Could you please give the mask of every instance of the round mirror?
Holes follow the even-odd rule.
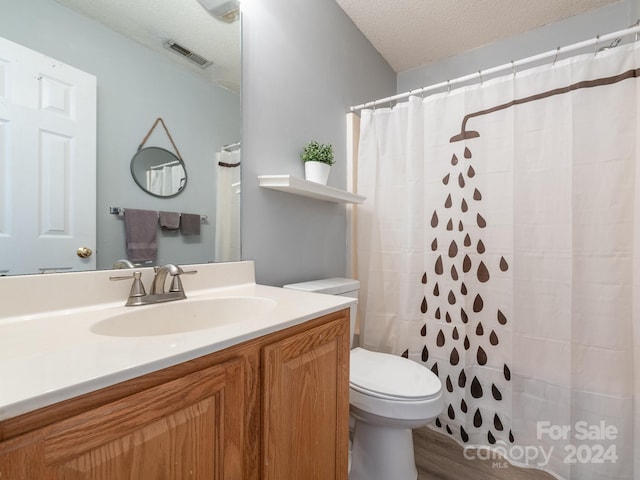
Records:
[[[132,176],[137,185],[149,194],[159,197],[172,197],[184,190],[187,182],[187,176],[184,162],[173,153],[165,149],[157,147],[146,147],[141,149],[132,157],[130,167]]]

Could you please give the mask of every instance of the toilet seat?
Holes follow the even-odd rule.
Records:
[[[369,351],[358,347],[351,351],[350,358],[350,388],[358,392],[371,397],[402,402],[422,401],[437,397],[441,392],[441,382],[435,374],[425,367],[405,358],[389,354]]]
[[[368,422],[374,422],[378,424],[392,425],[396,427],[413,428],[426,424],[438,415],[442,409],[442,386],[438,377],[425,367],[408,359],[388,354],[368,351],[361,348],[356,348],[351,351],[350,360],[350,387],[349,391],[351,411],[357,418],[366,418]]]

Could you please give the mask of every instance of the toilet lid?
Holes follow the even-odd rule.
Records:
[[[415,362],[402,357],[383,353],[373,352],[357,347],[350,352],[350,386],[356,390],[374,396],[412,400],[428,398],[439,393],[441,389],[441,383],[437,376],[427,368]]]

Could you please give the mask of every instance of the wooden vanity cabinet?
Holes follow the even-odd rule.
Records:
[[[347,480],[348,434],[348,310],[344,310],[224,350],[20,416],[0,422],[0,480],[146,480],[217,479],[221,480],[298,479]]]
[[[37,480],[60,479],[113,479],[241,479],[244,432],[241,419],[244,414],[244,399],[242,363],[238,360],[230,360],[128,396],[55,423],[24,436],[6,441],[0,445],[0,478]]]
[[[349,319],[347,314],[346,322],[337,320],[307,330],[266,346],[263,350],[263,449],[264,459],[263,480],[301,479],[310,480],[347,480],[348,469],[349,353]]]

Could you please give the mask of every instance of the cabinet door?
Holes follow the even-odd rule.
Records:
[[[116,480],[242,479],[243,421],[244,410],[243,371],[241,361],[233,360],[188,375],[59,422],[27,435],[0,444],[0,478],[51,480]]]
[[[348,401],[349,321],[347,315],[265,347],[263,351],[264,369],[263,406],[264,411],[263,446],[263,479],[268,480],[311,479],[322,480],[346,480],[348,473]]]

